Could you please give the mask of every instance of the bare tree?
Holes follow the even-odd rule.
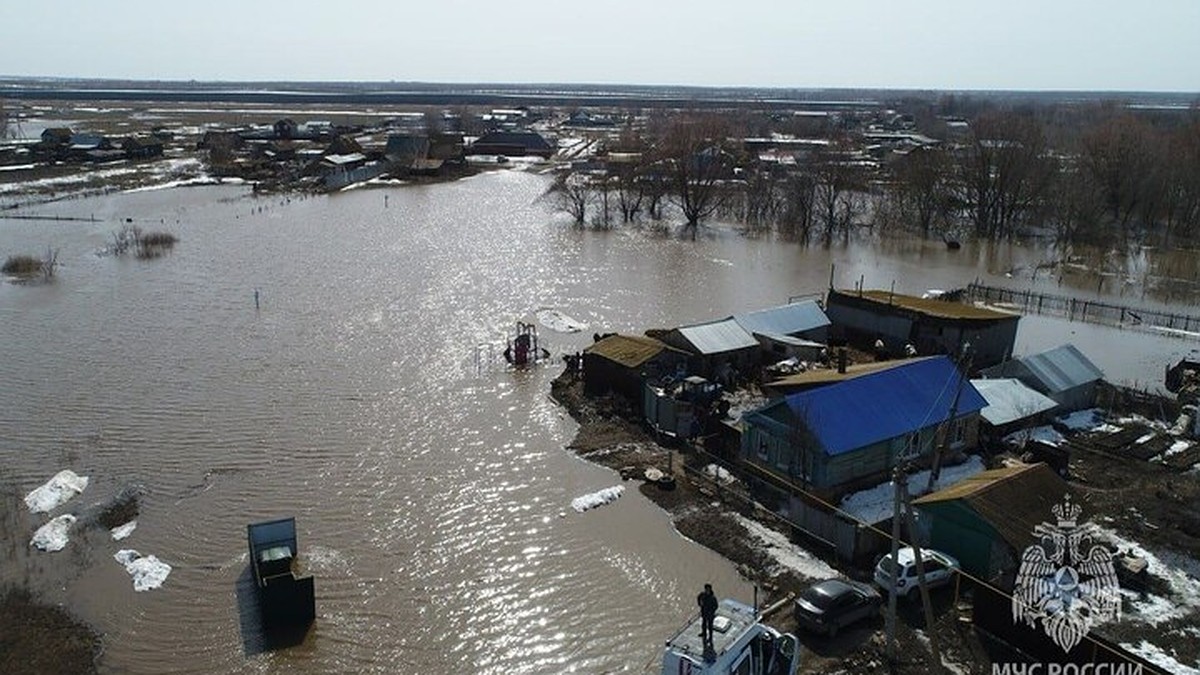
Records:
[[[816,155],[813,163],[815,219],[823,226],[822,235],[825,243],[830,244],[835,233],[841,233],[844,238],[848,238],[853,219],[858,214],[858,207],[852,191],[860,184],[858,172],[850,155],[850,143],[844,137]]]
[[[671,197],[685,218],[686,226],[693,229],[693,237],[700,221],[715,213],[726,197],[721,182],[731,177],[734,166],[733,157],[726,146],[727,129],[722,119],[712,116],[687,116],[674,118],[659,141],[658,152],[662,158]]]
[[[1159,160],[1153,148],[1152,131],[1147,123],[1127,113],[1107,120],[1084,137],[1082,154],[1083,166],[1097,186],[1108,214],[1122,229],[1126,228],[1137,213],[1144,212],[1145,203],[1153,198]]]
[[[785,182],[783,186],[784,213],[783,220],[789,230],[795,233],[803,243],[807,244],[811,239],[815,218],[816,196],[816,181],[812,173],[806,169],[801,169],[790,176]]]
[[[923,237],[928,237],[933,227],[943,221],[947,213],[950,170],[950,165],[944,151],[936,147],[921,146],[913,149],[895,163],[894,169],[896,197],[895,203],[899,209],[901,218],[917,228]]]
[[[1047,151],[1041,128],[1035,120],[1012,113],[999,113],[984,116],[975,121],[968,143],[956,153],[954,189],[957,202],[965,209],[977,235],[990,238],[1004,238],[1012,235],[1019,224],[1032,215],[1049,189],[1054,172],[1055,163]]]
[[[581,173],[567,172],[558,174],[546,194],[552,196],[556,208],[570,214],[577,225],[583,225],[586,221],[588,206],[593,199],[593,188],[588,177]]]

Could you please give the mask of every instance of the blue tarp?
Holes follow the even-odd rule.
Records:
[[[949,357],[937,356],[786,397],[788,407],[817,438],[827,455],[835,456],[892,438],[901,437],[938,424],[947,419],[960,381],[959,371]],[[968,381],[963,381],[957,411],[958,416],[979,411],[988,404]]]

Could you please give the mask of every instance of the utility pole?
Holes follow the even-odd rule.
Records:
[[[898,557],[900,538],[900,519],[903,500],[901,492],[906,481],[906,476],[900,460],[893,469],[894,492],[890,559],[892,563],[890,567],[888,607],[885,619],[886,639],[886,652],[889,661],[894,663],[897,659],[896,648],[896,630],[897,586],[899,566]]]
[[[941,437],[934,450],[929,477],[925,491],[927,493],[932,492],[940,475],[942,455],[949,444],[948,441],[954,425],[963,388],[966,382],[967,372],[970,368],[971,360],[969,343],[964,343],[959,358],[955,364],[958,371],[958,382],[948,417],[944,422]]]
[[[913,509],[910,497],[906,489],[903,492],[906,521],[912,543],[917,571],[917,577],[923,608],[926,634],[930,641],[930,646],[933,658],[934,672],[942,671],[938,637],[933,617],[932,606],[926,581],[925,570],[922,552],[915,531],[915,526],[912,513]]]

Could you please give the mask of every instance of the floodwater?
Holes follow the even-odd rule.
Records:
[[[23,544],[43,519],[21,514],[0,555],[0,581],[23,580],[104,632],[103,669],[115,673],[197,672],[640,673],[691,612],[698,587],[710,580],[720,594],[751,601],[752,589],[728,562],[675,533],[667,516],[631,487],[617,502],[580,514],[570,510],[571,499],[621,483],[615,472],[584,462],[563,449],[577,427],[547,395],[562,362],[511,373],[496,361],[515,322],[550,307],[590,326],[581,334],[540,333],[556,356],[587,346],[592,331],[644,331],[777,304],[828,285],[886,287],[908,292],[961,286],[975,277],[1004,281],[1004,271],[1037,264],[1039,251],[1016,248],[951,251],[933,244],[855,245],[824,250],[744,237],[727,229],[702,230],[697,240],[641,228],[583,232],[565,224],[540,200],[547,178],[505,170],[449,184],[349,192],[328,197],[254,198],[243,186],[178,189],[86,199],[43,207],[41,213],[98,218],[100,222],[0,220],[0,254],[58,248],[62,266],[54,283],[0,288],[0,484],[21,496],[65,467],[93,480],[71,506],[82,512],[131,484],[144,490],[138,528],[119,544],[100,531],[76,528],[67,551],[32,553]],[[282,515],[297,517],[303,555],[317,579],[318,619],[302,645],[263,653],[246,606],[245,524]],[[1043,318],[1022,321],[1019,352],[1075,341],[1116,379],[1147,382],[1194,343]],[[175,252],[155,262],[96,256],[125,218],[181,237]],[[174,566],[163,588],[137,594],[113,554],[122,547],[154,555]]]

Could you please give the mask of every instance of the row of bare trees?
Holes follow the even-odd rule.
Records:
[[[1110,109],[1094,121],[1071,128],[1073,134],[1056,133],[1038,111],[987,111],[972,119],[967,134],[899,153],[881,163],[864,161],[863,143],[851,134],[838,134],[809,152],[795,154],[794,163],[761,163],[744,153],[731,119],[714,114],[653,118],[640,134],[627,130],[613,147],[606,169],[561,175],[550,191],[563,209],[582,225],[593,212],[593,222],[605,226],[648,218],[661,219],[668,204],[693,233],[701,221],[714,217],[739,221],[754,230],[776,230],[806,242],[847,238],[858,225],[901,228],[926,236],[956,236],[964,231],[979,238],[1004,239],[1033,229],[1052,230],[1062,241],[1133,241],[1156,237],[1167,243],[1200,239],[1200,115],[1194,113],[1162,122],[1121,109]]]

